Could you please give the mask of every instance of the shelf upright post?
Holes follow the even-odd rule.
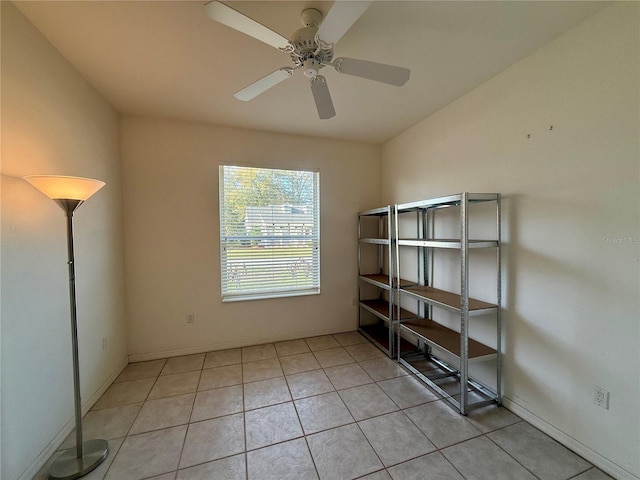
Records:
[[[468,192],[463,192],[460,201],[461,241],[461,331],[460,339],[461,343],[460,366],[460,414],[467,415],[468,391],[467,387],[468,379],[468,332],[469,310],[469,291],[468,246]]]
[[[358,249],[357,255],[358,267],[358,276],[362,275],[361,264],[361,245],[359,241],[362,237],[361,232],[361,217],[362,216],[358,215],[357,229]],[[358,286],[360,284],[359,280],[358,282]]]
[[[394,269],[395,271],[392,279],[394,283],[391,285],[390,294],[395,296],[394,301],[395,316],[397,320],[397,330],[396,345],[397,347],[396,356],[398,363],[401,359],[401,303],[400,288],[401,284],[400,279],[400,250],[398,241],[399,237],[399,215],[398,204],[396,203],[393,208],[393,240],[395,256]]]
[[[361,228],[362,218],[360,214],[358,214],[357,231],[358,246],[357,247],[357,258],[358,268],[357,293],[358,295],[357,300],[358,330],[362,329],[361,328],[361,308],[359,304],[360,300],[362,297],[362,289],[360,277],[363,274],[361,265],[362,257],[361,253],[362,247],[360,240],[362,237],[362,233]]]
[[[496,315],[497,331],[497,345],[496,349],[497,353],[496,360],[496,401],[498,405],[502,404],[502,329],[502,288],[501,277],[502,273],[501,256],[501,195],[499,192],[496,199],[497,235],[497,267],[496,272],[497,278],[496,285],[497,291],[496,297],[497,311]]]
[[[389,321],[388,336],[389,356],[393,357],[395,353],[394,351],[395,343],[394,345],[395,334],[394,332],[396,316],[394,310],[394,289],[393,285],[394,275],[393,249],[392,218],[392,210],[390,205],[387,205],[386,228],[385,230],[385,217],[380,216],[379,223],[379,238],[382,238],[386,230],[386,237],[388,241],[387,254],[389,291],[387,292],[389,305],[388,313]],[[379,249],[381,273],[384,271],[384,249],[381,245]],[[381,290],[381,295],[385,294]]]
[[[434,259],[433,261],[434,256],[430,249],[425,246],[423,249],[425,253],[424,270],[424,284],[427,286],[433,286],[434,282],[434,271],[433,267]],[[427,239],[434,239],[434,225],[435,209],[425,209],[423,217],[423,234],[422,238]],[[427,304],[424,314],[425,318],[433,319],[433,309],[431,305]]]
[[[430,286],[431,284],[430,278],[428,272],[429,251],[428,247],[421,247],[420,249],[421,263],[419,267],[419,278],[421,279],[421,283],[426,286]],[[418,213],[418,227],[419,231],[418,238],[424,239],[428,239],[428,209],[420,209]],[[421,313],[424,318],[431,318],[431,311],[430,306],[421,305],[423,310]]]
[[[378,273],[383,275],[384,269],[384,257],[383,248],[380,246],[378,246]],[[378,220],[378,238],[383,238],[384,232],[383,217],[379,215]]]
[[[395,356],[395,339],[393,330],[395,319],[395,310],[393,304],[393,276],[394,264],[392,238],[392,216],[393,208],[390,204],[386,206],[358,212],[357,232],[358,236],[358,326],[359,331],[391,357]],[[379,319],[374,323],[364,324],[363,309]],[[362,298],[369,294],[369,289],[376,289],[376,298]],[[375,248],[375,256],[368,251]],[[363,243],[369,246],[363,249]],[[384,248],[389,249],[386,254]],[[389,271],[384,271],[387,266]]]

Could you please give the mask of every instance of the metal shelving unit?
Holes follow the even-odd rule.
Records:
[[[407,340],[415,346],[411,352],[396,350],[398,361],[439,393],[465,416],[469,410],[493,403],[501,404],[501,267],[500,194],[461,193],[455,195],[396,205],[394,210],[395,268],[396,275],[400,277],[401,255],[406,249],[413,250],[417,261],[417,272],[418,281],[408,285],[404,282],[396,286],[395,305],[397,316],[402,309],[403,300],[411,298],[418,311],[410,316],[403,314],[397,325],[396,343]],[[494,304],[469,297],[469,251],[477,249],[494,249],[496,253],[496,291]],[[460,261],[460,294],[434,288],[434,253],[439,249],[459,251]],[[472,204],[494,202],[496,227],[495,239],[469,239],[469,211]],[[449,239],[435,238],[435,212],[445,208],[459,208],[459,238]],[[490,346],[469,337],[470,319],[480,315],[494,315],[496,326],[495,342]],[[471,377],[469,373],[469,365],[493,360],[496,366],[494,387],[490,387]],[[459,327],[450,328],[432,319],[438,309],[459,315]],[[416,238],[404,238],[399,235],[400,222],[415,214]]]
[[[391,357],[395,355],[394,322],[395,311],[394,307],[393,256],[393,206],[389,206],[358,212],[358,330]]]

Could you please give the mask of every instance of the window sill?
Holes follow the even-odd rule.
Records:
[[[257,293],[247,294],[229,295],[221,298],[223,303],[228,303],[242,301],[285,298],[320,294],[320,288],[315,288],[313,289],[296,291],[282,292],[272,292],[263,294]]]

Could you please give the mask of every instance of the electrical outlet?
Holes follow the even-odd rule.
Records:
[[[594,404],[608,410],[609,408],[609,398],[610,392],[599,386],[595,386],[593,400]]]
[[[188,315],[187,313],[186,323],[194,323],[195,319],[195,314],[193,313],[189,313]]]

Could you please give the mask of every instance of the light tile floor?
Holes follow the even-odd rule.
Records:
[[[83,419],[85,439],[104,438],[110,442],[109,459],[85,478],[89,480],[241,480],[367,479],[372,480],[530,480],[603,480],[611,478],[507,410],[493,406],[473,411],[463,418],[424,385],[355,332],[130,364]],[[73,432],[60,448],[72,447],[75,439]],[[34,480],[46,479],[47,464]]]

